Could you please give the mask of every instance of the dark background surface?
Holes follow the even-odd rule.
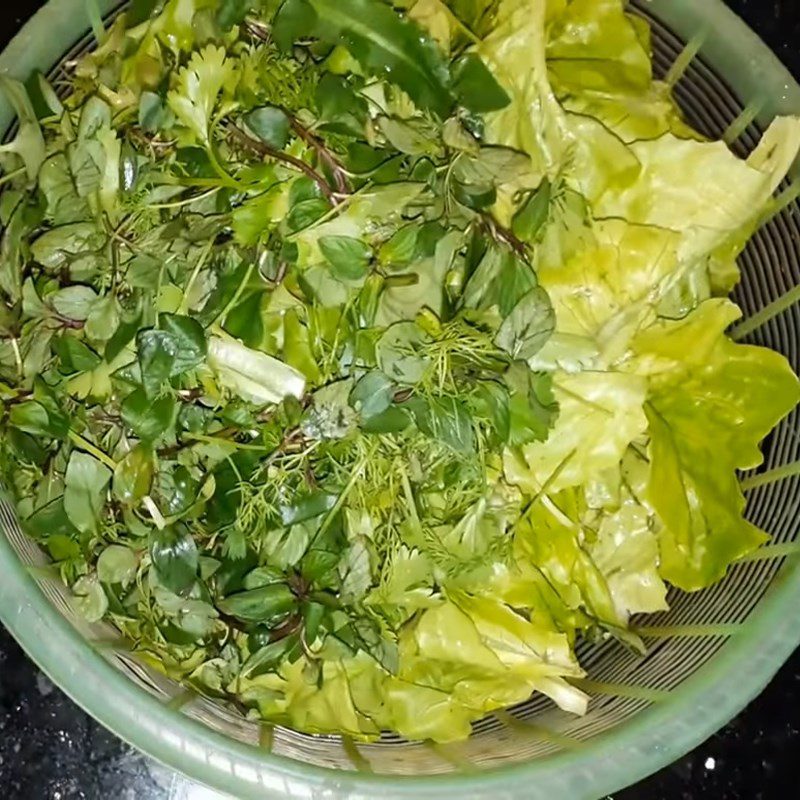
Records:
[[[190,785],[131,749],[74,706],[25,656],[4,629],[0,626],[0,799],[9,800],[211,800],[213,795]],[[797,796],[800,783],[800,650],[779,673],[765,692],[740,716],[688,756],[640,784],[615,795],[615,800],[764,800]],[[727,0],[770,45],[796,76],[800,76],[800,0]],[[28,0],[0,10],[0,45],[5,43],[33,11],[44,3]]]

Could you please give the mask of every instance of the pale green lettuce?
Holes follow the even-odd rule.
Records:
[[[618,372],[585,371],[574,374],[556,374],[554,389],[560,408],[559,419],[546,442],[526,445],[521,451],[507,451],[505,462],[506,478],[531,494],[586,484],[605,470],[618,468],[624,454],[630,443],[645,433],[647,425],[643,407],[647,392],[647,382],[644,377]]]
[[[726,300],[711,300],[701,305],[686,321],[661,323],[641,337],[637,345],[640,354],[646,355],[651,369],[660,365],[651,378],[652,389],[647,408],[650,431],[651,472],[646,497],[663,526],[659,534],[662,577],[685,590],[697,590],[719,579],[733,561],[755,549],[767,539],[765,534],[743,518],[744,501],[735,470],[755,468],[764,460],[758,444],[800,400],[800,383],[783,356],[767,349],[732,343],[724,334],[724,328],[739,312]]]
[[[571,139],[563,110],[556,100],[548,81],[545,54],[545,33],[547,4],[538,0],[501,0],[493,29],[476,48],[479,53],[511,100],[507,107],[486,116],[486,140],[523,151],[531,157],[531,170],[534,175],[555,177],[561,166],[565,151]]]
[[[698,134],[685,123],[667,85],[652,78],[650,35],[649,28],[638,18],[625,12],[625,4],[620,0],[573,0],[568,3],[554,3],[560,8],[547,32],[546,58],[550,79],[557,97],[567,110],[596,118],[627,143],[640,139],[653,139],[670,132],[683,138],[699,138]]]

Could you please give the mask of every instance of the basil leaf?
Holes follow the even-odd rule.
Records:
[[[460,104],[469,110],[478,113],[485,113],[499,110],[507,106],[510,102],[510,98],[480,58],[473,53],[468,53],[457,60],[454,65],[452,71],[454,91]]]
[[[421,155],[436,156],[441,155],[442,148],[439,139],[437,129],[423,120],[413,118],[408,120],[397,119],[381,115],[377,120],[380,131],[393,147],[403,153],[411,155]]]
[[[175,361],[178,354],[178,345],[174,338],[169,332],[152,329],[140,332],[137,336],[137,349],[143,388],[147,398],[155,398],[167,387],[174,372]]]
[[[88,286],[74,285],[59,290],[49,297],[49,302],[60,316],[71,320],[82,321],[86,320],[94,304],[98,300],[97,295],[93,289]]]
[[[415,423],[421,432],[430,437],[439,440],[457,452],[468,453],[475,451],[476,441],[471,417],[464,404],[456,398],[444,397],[425,400],[415,397],[406,404],[413,415]]]
[[[199,486],[198,482],[184,465],[179,464],[171,468],[162,467],[158,474],[157,489],[157,495],[164,512],[171,516],[178,516],[187,511],[197,499]]]
[[[508,389],[500,383],[492,381],[480,381],[475,388],[475,400],[480,412],[491,421],[498,441],[504,443],[508,441],[511,431],[511,422],[510,399]]]
[[[287,527],[321,516],[333,508],[337,500],[337,495],[317,491],[299,499],[290,506],[281,507],[281,523]]]
[[[378,252],[378,258],[381,264],[389,268],[395,265],[404,266],[414,259],[416,252],[419,229],[417,225],[411,224],[402,227],[394,233],[390,239],[382,244]]]
[[[508,442],[510,446],[517,447],[535,441],[545,441],[558,416],[559,407],[553,392],[551,375],[547,373],[532,373],[523,362],[517,362],[511,366],[503,378],[510,391],[509,408],[509,420],[510,424]]]
[[[121,406],[121,414],[123,422],[131,429],[138,438],[145,442],[155,442],[168,432],[174,424],[177,411],[177,405],[175,399],[170,394],[150,399],[143,389],[137,389],[124,400]]]
[[[252,110],[245,118],[245,122],[248,128],[264,143],[276,150],[282,150],[289,141],[290,121],[285,112],[275,106],[265,106]]]
[[[54,351],[59,358],[61,370],[68,374],[79,372],[91,371],[101,363],[101,358],[85,344],[75,337],[66,334],[53,340],[52,345]]]
[[[550,212],[551,192],[550,182],[545,178],[536,191],[532,193],[528,199],[516,213],[512,222],[512,231],[519,238],[527,242],[537,242],[539,234],[548,218]]]
[[[154,460],[154,454],[151,449],[143,444],[139,444],[130,451],[118,464],[114,472],[112,488],[115,498],[125,505],[130,506],[136,505],[149,493],[155,468]]]
[[[40,403],[33,401],[28,401],[11,407],[8,415],[9,423],[21,431],[35,435],[50,435],[50,422],[48,412]]]
[[[481,183],[464,183],[456,179],[451,183],[454,198],[460,203],[468,208],[479,211],[490,207],[497,201],[497,191],[495,186],[491,184]]]
[[[130,320],[123,320],[105,346],[104,355],[105,360],[109,363],[113,362],[116,358],[133,339],[136,335],[142,325],[142,315],[138,314]]]
[[[129,547],[118,545],[110,545],[100,554],[97,564],[97,574],[100,581],[106,584],[120,584],[124,587],[128,586],[135,578],[139,563],[137,556]]]
[[[175,314],[161,313],[159,317],[159,328],[173,337],[176,350],[172,366],[172,375],[176,376],[189,371],[203,362],[207,353],[207,342],[204,329],[197,321],[187,316]]]
[[[139,125],[147,132],[155,133],[171,126],[174,120],[174,114],[161,96],[149,91],[143,91],[140,97],[138,115]]]
[[[281,617],[295,609],[297,605],[297,599],[286,583],[275,583],[263,587],[231,595],[222,600],[217,604],[219,609],[224,613],[246,622],[269,622]]]
[[[495,343],[515,359],[526,360],[537,354],[550,337],[555,327],[555,314],[548,295],[542,287],[536,287],[526,294],[503,321],[495,338]]]
[[[382,371],[375,370],[362,377],[356,384],[350,394],[349,401],[353,408],[359,413],[361,420],[365,421],[386,411],[392,404],[395,392],[395,386]]]
[[[96,623],[103,619],[109,607],[108,599],[102,586],[95,576],[87,576],[78,580],[72,588],[75,604],[80,614],[90,623]]]
[[[358,239],[345,236],[324,236],[319,239],[319,246],[322,253],[330,265],[334,275],[341,280],[358,280],[364,277],[367,273],[372,256],[371,250],[367,244]]]
[[[149,550],[153,565],[163,586],[177,595],[182,596],[193,586],[196,580],[199,561],[197,548],[193,537],[184,526],[175,526],[151,532]]]
[[[216,15],[217,22],[223,31],[227,31],[244,21],[247,15],[252,9],[260,7],[262,0],[220,0]]]
[[[392,406],[382,412],[372,416],[364,420],[361,425],[362,430],[367,433],[378,434],[384,434],[399,433],[408,428],[411,423],[411,418],[409,412],[400,407]]]
[[[252,678],[273,671],[285,658],[292,649],[299,644],[299,636],[288,636],[276,641],[266,644],[254,652],[242,667],[241,675],[242,679]]]
[[[378,342],[376,348],[378,363],[382,371],[390,378],[402,384],[415,384],[422,378],[428,368],[429,360],[424,356],[419,354],[420,347],[429,341],[429,337],[414,322],[398,322],[387,329]]]
[[[330,205],[323,198],[312,198],[298,203],[291,208],[286,218],[285,222],[287,227],[290,232],[297,232],[313,225],[318,219],[326,214],[330,209]]]
[[[332,44],[343,43],[365,69],[400,86],[419,107],[431,111],[440,117],[445,118],[453,104],[448,67],[444,57],[437,44],[415,23],[401,17],[391,8],[379,0],[308,0],[308,4],[316,13],[314,18],[307,18],[305,30]],[[293,0],[291,7],[299,9],[299,4]],[[292,32],[301,33],[301,27]],[[300,12],[292,11],[298,18]]]

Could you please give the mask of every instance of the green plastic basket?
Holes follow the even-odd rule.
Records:
[[[202,783],[239,798],[468,798],[593,799],[628,785],[678,758],[722,726],[761,690],[800,641],[800,563],[791,555],[798,528],[800,477],[791,466],[800,460],[798,413],[785,420],[765,445],[767,478],[746,477],[749,518],[773,534],[772,558],[738,564],[721,584],[697,595],[670,594],[671,611],[648,619],[648,656],[635,656],[612,642],[579,646],[579,656],[591,679],[583,687],[593,696],[588,715],[578,718],[562,712],[540,696],[479,722],[468,742],[446,747],[385,737],[372,745],[256,725],[229,708],[184,693],[178,685],[106,644],[115,634],[108,626],[87,624],[74,614],[63,586],[29,567],[47,563],[44,555],[20,531],[11,505],[0,501],[0,618],[46,674],[80,705],[113,732],[156,759]],[[762,127],[777,114],[800,113],[800,88],[762,42],[718,0],[641,0],[631,7],[653,23],[656,71],[666,75],[688,43],[699,48],[675,89],[687,117],[703,132],[718,139],[738,119],[732,146],[743,155],[753,146]],[[800,211],[793,203],[760,230],[741,259],[743,278],[737,297],[752,325],[747,339],[781,351],[800,369],[800,308],[769,305],[800,284]],[[27,25],[0,56],[0,72],[24,79],[35,67],[47,72],[90,46],[85,0],[51,0]],[[12,124],[12,110],[0,99],[0,131]],[[115,0],[94,0],[104,14],[114,12]]]

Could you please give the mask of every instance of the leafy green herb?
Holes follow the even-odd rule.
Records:
[[[14,497],[23,528],[50,555],[86,619],[116,624],[134,654],[198,691],[272,724],[370,739],[386,729],[413,739],[458,740],[486,713],[542,692],[569,712],[586,712],[575,640],[610,635],[641,649],[629,617],[666,608],[667,582],[690,592],[707,586],[766,539],[746,518],[736,471],[760,464],[759,443],[800,398],[798,381],[782,356],[725,337],[740,311],[723,297],[739,274],[734,262],[800,150],[800,121],[778,118],[747,162],[689,129],[665,86],[653,80],[645,29],[620,0],[544,4],[521,0],[420,0],[395,6],[382,0],[168,0],[136,0],[94,51],[79,59],[62,100],[37,71],[26,83],[0,82],[19,119],[16,136],[0,148],[0,390],[0,479]]]

